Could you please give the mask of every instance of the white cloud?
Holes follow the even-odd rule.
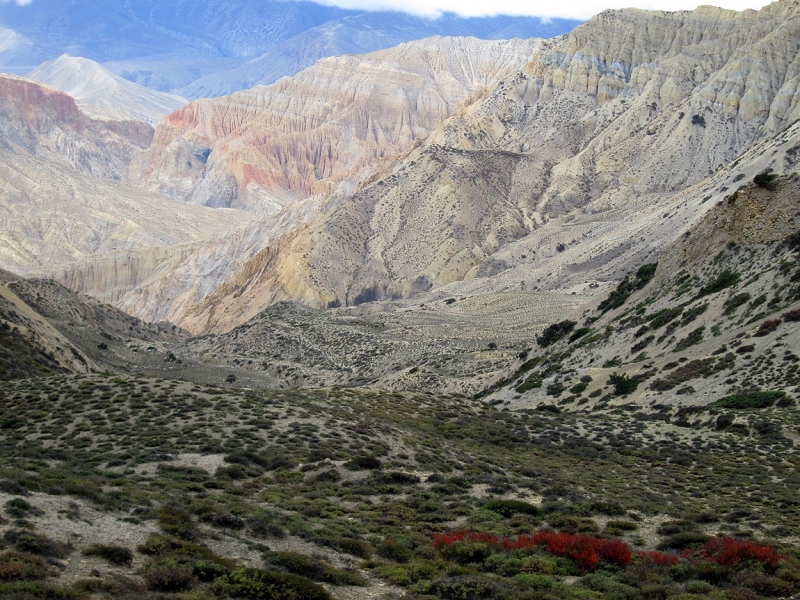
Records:
[[[465,17],[490,16],[502,14],[517,16],[535,16],[549,18],[561,17],[566,18],[585,19],[606,9],[635,7],[645,9],[670,11],[695,9],[704,3],[740,11],[749,8],[758,9],[768,4],[768,0],[612,0],[600,2],[585,0],[561,0],[557,2],[536,2],[529,0],[494,0],[490,2],[483,0],[316,0],[318,3],[345,8],[375,11],[386,10],[405,12],[428,17],[436,17],[445,12],[453,12]]]
[[[5,4],[11,2],[13,2],[20,6],[25,6],[31,3],[32,0],[0,0],[0,3]]]

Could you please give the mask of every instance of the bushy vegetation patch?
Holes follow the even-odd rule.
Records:
[[[753,391],[727,396],[712,403],[712,405],[720,408],[746,410],[751,409],[762,409],[771,407],[779,400],[785,396],[785,392],[781,391]]]
[[[103,559],[114,565],[131,565],[133,558],[133,552],[129,549],[124,547],[113,545],[93,544],[82,551],[83,556],[98,557]]]
[[[637,389],[639,382],[637,379],[629,377],[625,374],[613,373],[609,378],[608,383],[614,387],[614,396],[624,396],[633,392]]]
[[[434,545],[438,550],[464,541],[496,547],[508,552],[509,551],[541,547],[551,554],[566,557],[575,561],[581,571],[594,570],[603,562],[622,567],[630,565],[632,561],[632,554],[630,549],[625,543],[618,540],[609,540],[561,532],[539,531],[532,535],[521,535],[514,538],[510,538],[490,533],[482,533],[463,531],[454,531],[434,535]]]
[[[757,186],[768,190],[773,191],[777,189],[777,183],[778,175],[766,170],[761,172],[754,177],[753,181]]]
[[[725,269],[716,278],[700,289],[697,296],[698,298],[719,292],[730,287],[737,285],[741,278],[741,274],[737,272]]]
[[[563,338],[572,332],[577,322],[566,320],[561,322],[553,324],[547,327],[537,339],[537,343],[542,347],[547,347]]]
[[[542,511],[538,507],[526,502],[514,500],[493,500],[485,504],[483,508],[499,514],[507,518],[517,514],[540,515]]]

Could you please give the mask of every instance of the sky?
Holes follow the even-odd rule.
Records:
[[[759,9],[770,2],[762,0],[571,0],[546,1],[515,0],[323,0],[313,0],[320,4],[345,8],[376,11],[381,10],[390,10],[410,13],[422,16],[435,17],[444,12],[452,12],[466,17],[483,16],[492,16],[500,14],[516,16],[535,16],[549,18],[571,18],[584,20],[605,9],[634,7],[643,9],[672,11],[679,10],[691,10],[702,4],[710,4],[740,11],[748,8]],[[0,3],[14,2],[22,6],[31,4],[34,0],[0,0]],[[104,0],[111,3],[119,0]]]
[[[314,0],[319,3],[344,8],[371,10],[393,10],[412,13],[417,15],[434,17],[443,12],[453,12],[463,16],[491,16],[499,14],[518,16],[534,16],[554,18],[558,17],[579,19],[584,20],[605,9],[634,7],[643,9],[672,11],[679,10],[692,10],[703,4],[711,4],[735,10],[758,9],[768,4],[768,1],[750,0],[561,0],[548,2],[525,0],[337,0]]]

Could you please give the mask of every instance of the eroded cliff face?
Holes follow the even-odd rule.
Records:
[[[32,81],[3,74],[0,78],[0,147],[17,155],[34,156],[59,163],[82,173],[97,177],[121,179],[134,155],[148,147],[153,137],[154,130],[144,122],[133,120],[114,122],[91,119],[81,112],[73,98],[68,95]]]
[[[196,101],[167,117],[158,127],[150,153],[131,168],[130,181],[147,189],[196,204],[243,208],[266,216],[279,211],[286,204],[300,198],[330,192],[342,182],[357,179],[366,166],[405,151],[454,112],[458,104],[474,92],[495,83],[525,63],[539,46],[539,40],[484,41],[473,38],[447,38],[435,37],[364,55],[348,55],[324,59],[292,78],[222,98]]]
[[[189,245],[217,237],[252,220],[250,215],[229,210],[220,211],[189,205],[136,189],[119,181],[134,154],[147,147],[152,137],[153,129],[140,121],[100,121],[88,118],[69,95],[15,76],[0,76],[0,228],[3,242],[0,246],[0,265],[21,274],[52,275],[76,289],[114,300],[146,279],[163,262],[161,255],[171,253],[164,247]],[[83,272],[72,263],[88,261]]]
[[[244,267],[238,286],[222,288],[185,314],[188,326],[205,330],[225,330],[238,323],[239,305],[247,315],[277,299],[297,299],[314,306],[349,304],[415,294],[466,281],[498,281],[518,267],[531,276],[538,289],[559,287],[559,278],[594,280],[617,277],[621,254],[653,258],[672,233],[678,233],[706,210],[703,198],[718,196],[736,174],[736,159],[800,117],[796,90],[799,80],[800,7],[795,2],[778,2],[758,11],[735,12],[708,7],[689,12],[664,13],[629,10],[604,12],[563,38],[545,44],[527,64],[492,89],[484,91],[443,123],[429,139],[291,239],[271,258],[267,269]],[[765,147],[747,163],[782,169],[787,166],[768,159],[773,149]],[[648,234],[662,213],[671,218],[662,238]],[[528,262],[549,259],[552,270],[530,268]],[[516,289],[530,289],[531,278],[517,279]]]

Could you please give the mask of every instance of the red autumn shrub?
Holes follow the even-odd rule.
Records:
[[[783,315],[783,319],[788,322],[795,322],[800,321],[800,309],[795,309],[788,312]]]
[[[754,335],[759,337],[765,336],[775,331],[782,322],[779,318],[775,320],[767,320],[762,322],[758,330]]]
[[[699,550],[700,556],[722,566],[733,567],[744,561],[754,561],[775,568],[780,557],[776,549],[769,545],[746,540],[739,540],[732,538],[717,538],[706,543]]]
[[[604,540],[585,535],[544,531],[537,532],[533,535],[521,535],[514,538],[508,538],[489,533],[455,531],[434,535],[434,547],[439,548],[465,540],[490,544],[507,551],[542,546],[548,553],[570,558],[576,562],[581,570],[594,570],[602,560],[621,567],[629,566],[632,561],[632,554],[628,545],[618,540]]]

